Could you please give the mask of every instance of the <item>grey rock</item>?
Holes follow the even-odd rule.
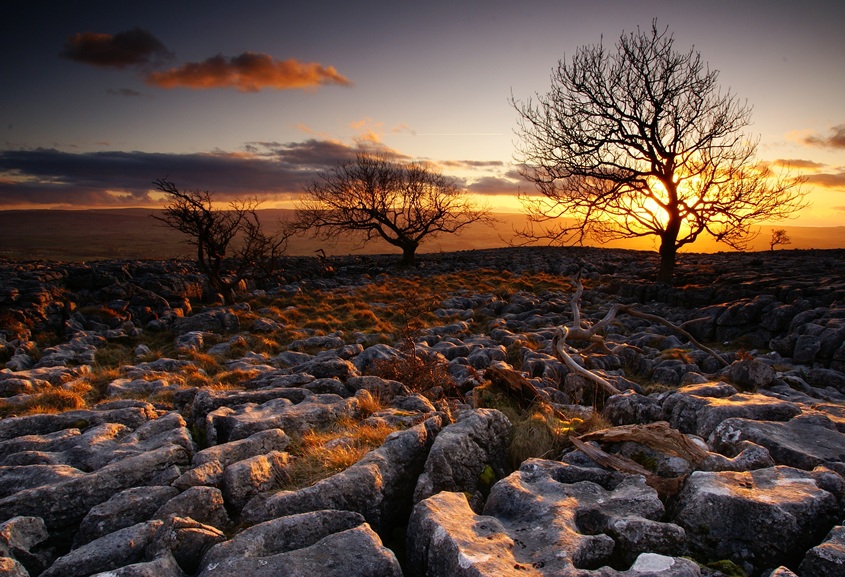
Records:
[[[738,417],[754,420],[786,421],[799,414],[802,410],[795,404],[758,394],[740,393],[727,397],[711,397],[680,392],[669,395],[663,402],[664,420],[668,421],[672,427],[688,434],[693,433],[705,438],[724,420],[733,417]]]
[[[714,450],[727,454],[737,454],[742,441],[750,441],[767,449],[775,463],[810,471],[820,465],[826,465],[845,474],[845,435],[837,430],[831,421],[821,416],[801,416],[785,422],[757,421],[739,418],[726,419],[716,427],[708,440]]]
[[[360,374],[364,374],[370,370],[376,364],[380,362],[388,362],[402,357],[402,353],[398,349],[382,343],[369,346],[361,353],[355,357],[352,361]]]
[[[792,355],[795,362],[800,363],[812,363],[821,348],[821,340],[818,336],[805,334],[797,337]]]
[[[342,380],[360,375],[359,371],[353,363],[347,360],[339,358],[321,358],[317,358],[296,366],[291,369],[294,373],[304,373],[309,374],[318,379],[327,378],[334,378]]]
[[[422,472],[430,448],[442,425],[440,417],[435,416],[408,430],[391,433],[379,448],[370,452],[357,463],[342,472],[320,481],[309,487],[295,491],[282,491],[271,495],[261,494],[249,501],[242,511],[242,517],[246,522],[255,523],[281,516],[327,509],[345,510],[361,513],[370,525],[380,533],[388,532],[410,509],[412,496],[417,479]]]
[[[313,393],[300,388],[289,388],[285,386],[260,390],[242,391],[218,391],[205,389],[198,391],[191,405],[191,419],[194,424],[203,423],[210,412],[222,407],[233,407],[250,403],[259,404],[275,399],[285,399],[293,403],[301,402]],[[310,382],[314,377],[309,377],[304,382]],[[301,380],[298,380],[298,384],[304,384]]]
[[[315,380],[301,387],[316,394],[334,394],[343,397],[349,397],[353,395],[354,391],[345,385],[342,381],[337,378],[315,378]]]
[[[78,410],[55,414],[40,414],[17,417],[11,417],[0,420],[0,442],[27,435],[43,435],[60,431],[66,429],[84,429],[106,423],[122,424],[134,430],[147,421],[159,417],[152,405],[145,403],[138,407],[129,407],[121,409],[107,410]]]
[[[206,332],[237,332],[239,329],[239,321],[237,316],[229,308],[220,308],[202,312],[186,317],[177,318],[173,324],[173,330],[179,335],[195,331]]]
[[[749,472],[695,472],[688,478],[675,510],[674,521],[685,529],[690,550],[702,559],[716,560],[729,559],[755,573],[767,567],[796,564],[810,547],[819,542],[841,516],[841,510],[836,497],[820,487],[812,474],[788,467],[778,466]]]
[[[361,514],[348,511],[326,510],[292,515],[270,520],[250,527],[239,533],[230,540],[214,546],[202,559],[200,570],[224,566],[236,559],[267,557],[312,546],[322,539],[332,534],[356,527],[366,522]]]
[[[147,547],[152,542],[157,530],[165,524],[161,521],[155,520],[134,525],[107,535],[80,547],[57,559],[47,570],[42,573],[40,577],[85,577],[93,573],[116,568],[143,560]]]
[[[179,493],[176,488],[165,486],[154,486],[150,487],[135,487],[127,489],[116,494],[106,501],[93,507],[84,517],[75,536],[75,546],[83,545],[112,532],[149,520],[162,505]]]
[[[504,477],[507,466],[507,443],[512,427],[511,423],[502,412],[492,409],[476,409],[461,415],[456,423],[446,426],[436,437],[427,458],[424,471],[417,481],[413,499],[416,503],[441,491],[466,492],[481,501],[481,490],[489,490],[489,485],[484,488],[481,476],[488,466],[498,479]]]
[[[319,575],[323,577],[402,577],[402,572],[394,553],[383,546],[377,534],[366,523],[356,527],[326,536],[310,546],[292,551],[261,557],[237,557],[206,565],[206,569],[199,573],[197,577],[241,577],[248,575],[255,577],[295,577],[307,575]]]
[[[44,486],[75,478],[83,477],[85,473],[76,468],[65,465],[46,465],[36,464],[34,465],[10,466],[0,467],[0,498],[7,497],[23,490]]]
[[[257,494],[279,488],[290,477],[285,471],[291,460],[290,454],[279,451],[271,451],[266,454],[258,455],[232,464],[226,467],[223,476],[223,492],[226,503],[234,509],[241,510],[248,500]]]
[[[284,398],[274,399],[258,405],[250,404],[240,406],[234,409],[225,406],[209,413],[206,418],[206,438],[209,443],[222,443],[246,438],[262,430],[280,428],[292,435],[301,433],[311,429],[327,426],[342,417],[355,418],[360,412],[358,400],[354,398],[345,399],[335,395],[312,395],[296,405]]]
[[[412,575],[442,576],[487,575],[590,575],[579,570],[608,564],[617,555],[632,560],[641,553],[638,549],[682,549],[683,530],[679,527],[658,521],[665,511],[655,492],[640,477],[629,477],[536,459],[528,461],[516,472],[494,485],[481,516],[473,513],[463,493],[440,492],[416,505],[410,520],[407,539],[408,565]],[[600,479],[610,484],[608,489],[586,478]]]
[[[197,466],[196,466],[185,472],[172,482],[172,486],[180,490],[185,490],[191,487],[200,486],[218,487],[222,484],[224,471],[224,466],[218,461],[209,461]]]
[[[24,574],[32,573],[37,574],[52,562],[51,550],[40,547],[50,536],[42,519],[38,517],[21,517],[13,518],[0,524],[0,558],[10,558],[19,563],[20,567],[10,564],[9,570],[13,576],[16,571],[24,570]],[[1,571],[0,574],[7,575]]]
[[[394,398],[408,396],[412,394],[410,390],[403,384],[397,381],[385,379],[376,376],[366,375],[364,376],[347,378],[346,384],[354,389],[355,391],[363,389],[367,390],[376,397],[387,403],[391,402]]]
[[[174,465],[186,465],[191,457],[182,446],[170,445],[165,447],[126,458],[92,473],[56,484],[24,490],[0,500],[0,519],[5,520],[18,515],[43,517],[48,530],[60,529],[78,524],[92,507],[105,501],[115,494],[127,488],[157,484],[158,477]]]
[[[155,511],[152,518],[165,519],[172,516],[181,517],[189,517],[198,522],[224,530],[230,527],[231,521],[224,505],[224,499],[222,493],[219,489],[210,487],[193,487],[172,498]]]
[[[748,359],[735,362],[724,371],[724,376],[741,390],[748,391],[753,391],[767,386],[771,384],[775,377],[775,371],[771,366],[756,359]]]
[[[766,448],[749,441],[744,441],[737,444],[734,448],[740,451],[733,457],[727,457],[719,453],[709,452],[707,456],[699,465],[699,469],[705,471],[747,471],[775,466],[775,462]],[[735,450],[731,454],[735,453]]]
[[[172,554],[179,567],[191,574],[195,573],[199,566],[202,556],[215,545],[225,541],[226,537],[219,529],[198,522],[191,518],[175,516],[168,516],[158,529],[147,548],[147,557],[167,551]]]
[[[290,438],[280,429],[268,429],[257,433],[246,438],[210,447],[196,453],[192,461],[195,466],[204,464],[213,461],[217,461],[224,467],[247,458],[273,451],[283,451],[290,442]]]
[[[661,420],[664,411],[656,399],[642,395],[632,391],[626,391],[620,394],[613,395],[607,399],[602,415],[614,425],[643,424]]]
[[[802,577],[828,577],[836,575],[845,575],[845,526],[840,525],[833,528],[822,543],[809,550],[801,564],[799,570]]]
[[[666,556],[654,553],[641,553],[637,558],[629,570],[619,573],[619,577],[701,577],[701,571],[698,565],[690,559]]]
[[[160,554],[151,561],[144,561],[128,565],[115,569],[93,575],[90,577],[186,577],[186,575],[177,562],[172,553],[168,550]]]

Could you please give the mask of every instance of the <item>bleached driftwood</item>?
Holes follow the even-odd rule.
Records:
[[[591,324],[581,318],[580,301],[584,291],[580,270],[574,279],[576,290],[571,300],[572,321],[566,325],[558,327],[552,344],[555,356],[573,372],[593,382],[610,395],[621,392],[606,379],[578,364],[571,354],[582,355],[597,348],[609,352],[603,334],[604,330],[614,321],[619,314],[625,314],[660,324],[678,333],[699,349],[707,353],[726,367],[730,364],[716,352],[700,343],[682,327],[675,324],[660,316],[642,312],[623,304],[615,303],[603,318],[595,324]],[[590,343],[582,349],[577,349],[566,341]]]

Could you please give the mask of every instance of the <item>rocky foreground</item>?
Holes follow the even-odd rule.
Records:
[[[482,576],[527,575],[601,577],[760,575],[815,577],[845,574],[845,251],[786,251],[768,254],[683,255],[676,289],[652,283],[653,255],[622,251],[524,248],[427,255],[419,269],[401,274],[421,277],[476,268],[569,275],[584,271],[583,316],[595,323],[617,301],[668,320],[717,351],[725,364],[660,323],[621,315],[604,336],[607,346],[575,358],[623,392],[605,398],[564,365],[551,347],[558,327],[572,321],[572,291],[443,294],[434,313],[443,321],[415,333],[415,355],[447,370],[450,385],[425,389],[377,375],[376,367],[408,357],[398,334],[391,345],[364,333],[321,331],[291,342],[278,354],[243,350],[244,336],[280,329],[270,310],[202,305],[212,297],[190,264],[177,262],[1,263],[0,281],[0,406],[8,416],[0,420],[0,574],[31,577],[136,576]],[[295,439],[343,420],[395,427],[384,443],[347,469],[303,488],[286,489]],[[492,378],[506,374],[555,415],[569,415],[572,438],[561,451],[513,462],[514,422],[484,399]],[[50,414],[12,415],[44,391],[68,390],[97,371],[97,352],[146,331],[169,338],[173,355],[153,358],[144,346],[102,386],[103,400],[94,406]],[[332,259],[331,263],[292,259],[287,279],[262,297],[314,289],[351,292],[390,270],[386,257]],[[179,386],[202,354],[246,375],[234,388]],[[599,422],[599,413],[611,429],[576,432],[576,424]],[[60,340],[45,347],[41,334]]]

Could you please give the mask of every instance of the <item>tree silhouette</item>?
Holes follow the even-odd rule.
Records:
[[[298,205],[295,220],[297,230],[308,231],[327,240],[337,239],[342,233],[357,235],[364,243],[378,237],[403,250],[402,265],[414,264],[416,251],[423,239],[445,233],[457,233],[473,222],[491,222],[489,211],[470,201],[455,180],[435,172],[428,166],[421,163],[400,163],[378,154],[359,153],[354,161],[341,162],[328,172],[321,173],[305,187],[306,196]]]
[[[589,237],[600,241],[651,236],[659,238],[659,280],[671,284],[677,251],[704,233],[740,250],[753,235],[752,224],[789,217],[804,206],[800,180],[783,171],[778,174],[755,160],[757,141],[740,132],[750,123],[751,109],[717,84],[718,72],[709,68],[696,51],[676,52],[673,36],[653,22],[651,28],[621,35],[613,53],[602,44],[580,47],[569,62],[560,61],[553,73],[551,91],[525,103],[510,99],[518,114],[518,134],[520,138],[515,157],[524,177],[535,184],[540,196],[520,195],[530,223],[522,235],[530,241],[545,238],[558,243],[581,243]]]
[[[771,231],[770,246],[770,250],[774,252],[774,247],[778,245],[788,245],[792,242],[785,229],[774,229]]]
[[[231,202],[225,210],[213,207],[213,197],[208,191],[190,190],[181,190],[172,182],[164,179],[153,181],[158,190],[168,197],[162,216],[152,215],[172,228],[188,236],[188,243],[197,247],[196,259],[199,269],[208,276],[209,284],[221,294],[226,305],[235,302],[235,288],[246,278],[265,280],[280,268],[279,258],[285,253],[289,233],[284,226],[274,235],[266,234],[256,211],[260,203],[257,199],[238,200]]]

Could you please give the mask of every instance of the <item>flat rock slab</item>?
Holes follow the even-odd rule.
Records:
[[[642,477],[621,475],[532,458],[516,472],[493,486],[482,515],[474,514],[463,493],[441,492],[417,504],[409,522],[407,550],[411,575],[438,577],[529,575],[540,576],[565,576],[663,574],[656,571],[641,573],[639,569],[621,573],[606,567],[594,573],[588,570],[629,558],[635,565],[641,553],[675,548],[681,553],[684,534],[680,527],[659,521],[665,511],[655,491],[646,485]],[[675,567],[668,575],[698,575],[691,567],[688,573],[677,571],[687,563],[656,553],[662,560],[660,570]],[[646,559],[640,562],[641,568],[649,564]]]
[[[679,392],[667,397],[663,404],[663,419],[669,422],[672,427],[686,434],[696,434],[706,439],[723,420],[734,417],[752,420],[786,421],[800,414],[802,409],[796,404],[759,394],[739,393],[726,397],[704,396]]]
[[[731,418],[722,422],[711,434],[709,441],[714,450],[725,454],[738,452],[743,441],[750,441],[767,448],[775,463],[809,471],[820,465],[824,465],[845,474],[845,435],[832,427],[829,420],[814,418],[796,418],[786,422],[756,421],[738,418]]]
[[[765,568],[797,564],[809,548],[820,542],[842,515],[837,496],[821,488],[813,474],[789,467],[778,466],[747,472],[709,472],[697,471],[691,474],[680,495],[673,520],[685,529],[690,549],[703,560],[712,561],[730,559],[753,574]]]
[[[305,575],[318,575],[322,577],[402,577],[402,572],[394,553],[383,546],[377,534],[366,523],[328,535],[312,545],[299,549],[266,556],[253,556],[249,555],[230,557],[204,564],[204,568],[197,577],[297,577]],[[215,551],[212,547],[209,556]]]
[[[342,417],[356,418],[360,412],[358,398],[345,398],[330,394],[311,396],[296,404],[285,398],[272,399],[259,405],[251,404],[240,405],[236,408],[222,407],[209,413],[206,418],[206,436],[208,442],[218,444],[243,439],[263,430],[279,428],[291,435],[299,434],[309,430],[330,424]]]

